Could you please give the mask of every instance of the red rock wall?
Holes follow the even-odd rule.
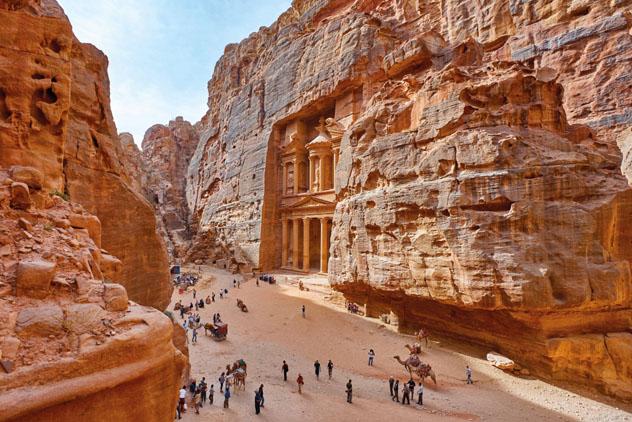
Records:
[[[107,75],[107,57],[93,46],[77,41],[61,8],[52,0],[30,1],[0,1],[0,52],[4,64],[0,69],[0,165],[7,167],[17,164],[36,168],[44,174],[44,190],[64,193],[100,218],[102,225],[102,246],[122,260],[123,266],[121,282],[128,290],[131,298],[141,303],[162,308],[167,306],[171,291],[166,250],[156,230],[152,207],[139,193],[131,188],[133,181],[127,172],[124,152],[119,141],[109,106],[109,81]]]
[[[167,246],[171,260],[178,260],[185,257],[190,244],[191,237],[190,222],[190,213],[186,199],[187,171],[191,157],[199,141],[199,137],[195,127],[181,117],[178,117],[167,125],[155,125],[147,130],[142,143],[142,158],[144,170],[142,177],[143,188],[146,196],[155,208],[158,221],[159,229]]]
[[[341,160],[336,170],[338,187],[330,256],[330,282],[353,300],[366,304],[369,314],[396,313],[403,331],[423,326],[435,332],[484,343],[497,348],[544,377],[581,383],[619,397],[632,399],[629,350],[631,342],[630,230],[624,222],[630,219],[632,194],[620,166],[628,173],[629,163],[620,156],[630,148],[623,130],[629,125],[632,108],[629,75],[632,45],[629,2],[539,1],[444,2],[387,0],[298,0],[276,23],[227,48],[209,84],[209,111],[201,121],[201,140],[189,166],[187,196],[198,231],[192,246],[218,259],[228,255],[233,268],[276,267],[281,233],[276,202],[278,171],[275,167],[277,129],[291,119],[317,115],[352,93],[358,111],[351,124],[345,121]]]
[[[80,419],[85,421],[126,420],[168,421],[173,419],[178,390],[182,383],[181,376],[187,365],[186,347],[182,347],[182,331],[174,337],[172,321],[160,311],[130,302],[125,288],[117,283],[123,270],[122,262],[99,247],[102,232],[100,221],[78,204],[68,202],[58,194],[49,194],[43,187],[43,174],[33,167],[13,167],[8,171],[0,167],[0,409],[0,421],[39,421]],[[173,343],[177,342],[182,352]]]

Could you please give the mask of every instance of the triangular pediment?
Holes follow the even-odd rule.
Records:
[[[309,207],[330,206],[335,206],[335,203],[330,201],[324,200],[325,199],[309,196],[300,199],[287,207],[290,208],[302,208]]]

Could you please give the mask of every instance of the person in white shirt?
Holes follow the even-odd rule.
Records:
[[[423,405],[423,392],[424,388],[423,383],[421,383],[419,384],[418,395],[418,400],[417,404],[419,405]]]
[[[184,408],[186,396],[186,386],[183,386],[181,390],[180,388],[179,395],[179,405],[178,409],[180,414],[184,411]]]

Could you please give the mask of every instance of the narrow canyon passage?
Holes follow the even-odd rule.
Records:
[[[392,356],[406,354],[405,344],[414,342],[414,337],[399,334],[375,320],[346,313],[340,298],[332,300],[332,293],[324,277],[294,275],[287,273],[275,274],[278,284],[272,285],[261,281],[258,288],[252,278],[246,278],[238,289],[232,287],[232,280],[241,277],[208,266],[193,266],[190,270],[202,269],[202,280],[196,287],[198,300],[216,292],[216,302],[200,310],[202,321],[211,321],[213,314],[219,312],[229,328],[227,341],[217,342],[200,332],[197,344],[188,343],[192,377],[199,381],[204,376],[216,389],[214,405],[204,405],[197,416],[191,408],[183,417],[185,421],[205,420],[234,421],[255,420],[254,390],[264,383],[265,406],[258,418],[270,421],[330,421],[343,419],[348,421],[425,420],[431,421],[528,420],[565,420],[620,421],[632,420],[629,413],[533,379],[521,378],[505,374],[482,359],[455,352],[433,340],[421,357],[431,362],[439,383],[435,387],[429,379],[426,383],[423,408],[413,404],[406,406],[390,401],[387,379],[392,375],[402,382],[409,378]],[[232,391],[229,410],[222,409],[223,397],[218,390],[218,377],[227,364],[243,358],[249,367],[245,391]],[[354,402],[350,405],[345,402],[345,384],[349,378],[353,380]],[[170,308],[180,299],[185,305],[193,300],[191,292],[182,295],[174,291]],[[473,367],[475,384],[471,387],[465,384],[465,365]],[[367,366],[367,354],[370,347],[376,351],[375,367]],[[335,364],[332,381],[327,380],[326,363],[330,358]],[[299,371],[305,379],[303,395],[298,394],[296,379]],[[313,363],[317,358],[323,365],[319,381],[315,379]],[[283,359],[287,361],[290,368],[287,383],[283,381],[281,367]],[[236,306],[237,297],[247,304],[249,312],[244,314]],[[228,297],[220,300],[218,292],[221,287],[229,289]],[[299,291],[297,284],[300,278],[311,291]],[[467,347],[466,352],[479,357],[483,351]],[[306,319],[301,318],[300,308],[305,303]],[[175,311],[176,321],[183,321]]]

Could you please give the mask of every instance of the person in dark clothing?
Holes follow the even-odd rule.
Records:
[[[225,390],[224,395],[225,400],[224,401],[224,408],[229,408],[229,400],[231,396],[231,394],[229,389],[228,386]]]
[[[305,305],[302,305],[301,311],[302,309],[302,314],[303,318],[305,318],[306,312],[306,310]]]
[[[225,380],[226,380],[224,371],[222,372],[218,380],[220,383],[220,392],[223,392],[223,388]]]
[[[255,404],[255,411],[257,415],[260,414],[261,400],[260,393],[259,395],[259,390],[255,390],[255,400],[254,398]]]
[[[412,378],[408,381],[408,385],[410,392],[410,397],[413,397],[413,401],[414,399],[414,389],[416,385],[416,384]]]
[[[258,390],[258,391],[260,398],[260,406],[263,407],[264,407],[264,395],[263,384],[261,384]]]
[[[214,302],[215,302],[215,293],[213,292],[211,296],[211,301]]]
[[[352,403],[352,383],[350,379],[346,385],[347,401],[348,403]]]
[[[399,380],[395,380],[395,382],[393,388],[393,392],[392,401],[395,401],[399,402],[398,391],[399,393]]]
[[[199,386],[200,390],[200,398],[201,406],[202,408],[205,402],[206,402],[207,396],[207,386],[205,381],[205,377],[203,377],[201,381]]]
[[[410,391],[407,383],[405,383],[403,387],[403,394],[401,403],[402,405],[406,404],[410,405]]]
[[[319,379],[320,369],[321,365],[319,361],[317,359],[314,364],[315,372],[315,376],[316,374],[317,379]]]
[[[197,381],[193,380],[190,385],[189,388],[189,389],[191,393],[195,393],[197,385],[196,386],[196,382]]]
[[[334,366],[332,361],[330,360],[329,360],[327,365],[328,373],[328,378],[330,379],[332,378],[333,366]]]
[[[287,381],[287,376],[289,369],[289,367],[285,360],[283,362],[282,368],[284,379],[284,381]]]
[[[393,377],[391,376],[389,379],[389,384],[390,396],[393,397],[393,388],[395,381]]]

